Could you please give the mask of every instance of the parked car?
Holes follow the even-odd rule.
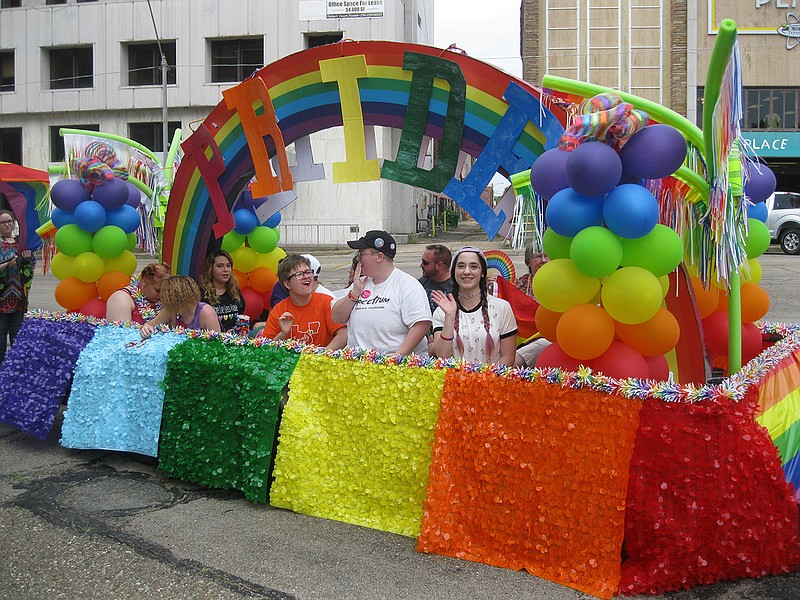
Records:
[[[776,192],[767,199],[768,217],[766,223],[773,241],[777,241],[785,254],[794,255],[800,254],[800,194],[793,192]]]

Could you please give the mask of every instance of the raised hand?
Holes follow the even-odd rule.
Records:
[[[454,297],[450,293],[446,293],[440,290],[432,290],[431,295],[431,299],[440,307],[441,307],[446,316],[454,316],[458,310],[458,306]]]
[[[282,314],[278,319],[281,333],[288,337],[291,332],[294,321],[294,317],[291,313],[287,311]]]

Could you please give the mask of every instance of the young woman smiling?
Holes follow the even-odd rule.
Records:
[[[452,295],[435,289],[430,296],[438,307],[433,315],[433,333],[432,351],[436,356],[461,358],[471,361],[499,363],[514,366],[517,326],[511,307],[508,302],[488,294],[486,281],[488,268],[484,254],[477,248],[468,246],[458,250],[453,257],[451,272],[454,282]]]

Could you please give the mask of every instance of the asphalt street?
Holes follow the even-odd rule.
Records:
[[[41,442],[0,424],[0,597],[11,599],[60,598],[273,598],[432,599],[497,598],[577,599],[591,596],[520,572],[416,552],[414,539],[250,503],[237,492],[213,491],[162,476],[153,463],[125,453],[69,450],[59,446],[60,417],[47,442]],[[764,273],[762,284],[772,299],[767,321],[797,322],[800,317],[797,300],[800,289],[800,258],[771,253],[761,258]],[[658,597],[678,600],[748,598],[785,600],[800,598],[800,573],[718,584]],[[344,286],[352,252],[347,248],[313,251],[323,265],[322,280],[331,290]],[[57,281],[38,270],[30,302],[33,308],[57,309],[52,293]],[[401,245],[396,263],[399,268],[418,276],[423,243]],[[483,248],[502,248],[502,244],[489,244],[462,230],[440,239],[454,249],[468,241]],[[523,252],[507,250],[521,270]],[[149,260],[140,257],[140,266]]]

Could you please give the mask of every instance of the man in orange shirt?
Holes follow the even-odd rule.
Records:
[[[325,294],[314,292],[314,272],[307,258],[298,254],[292,254],[285,257],[278,265],[278,278],[280,283],[289,292],[289,297],[276,304],[271,310],[266,324],[259,336],[271,338],[276,340],[293,339],[334,350],[344,348],[347,341],[347,327],[333,321],[331,313],[331,297]]]

